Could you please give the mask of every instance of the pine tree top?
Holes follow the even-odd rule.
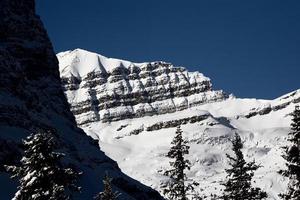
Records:
[[[80,173],[77,172],[71,168],[64,168],[60,161],[61,157],[65,155],[54,151],[55,145],[55,141],[50,132],[32,134],[22,141],[25,149],[23,158],[21,159],[20,166],[6,166],[7,170],[12,173],[12,178],[19,178],[20,187],[18,187],[19,191],[15,195],[15,200],[32,199],[33,196],[36,199],[57,199],[61,200],[68,199],[71,190],[74,191],[78,191],[81,189],[76,184],[76,179]],[[68,189],[68,195],[66,192]]]
[[[187,145],[188,141],[184,140],[182,134],[183,133],[180,127],[181,126],[178,126],[176,131],[175,136],[172,141],[171,144],[172,145],[169,152],[168,151],[167,157],[171,158],[175,158],[179,156],[181,156],[183,157],[184,155],[189,153],[189,148],[191,148]]]
[[[230,168],[226,169],[225,170],[227,174],[227,181],[221,184],[225,186],[223,196],[220,198],[227,200],[241,200],[239,199],[248,200],[257,199],[257,200],[266,198],[267,194],[258,188],[252,187],[251,182],[254,175],[254,171],[261,167],[255,163],[255,161],[250,162],[246,162],[242,153],[243,143],[240,136],[236,133],[232,141],[232,148],[234,156],[226,154],[229,161]]]
[[[282,156],[286,161],[287,170],[280,170],[279,173],[289,178],[290,179],[288,185],[287,191],[283,194],[279,194],[281,195],[279,196],[285,200],[299,200],[300,194],[300,111],[299,106],[296,106],[295,109],[292,114],[291,131],[289,135],[288,141],[291,143],[284,147],[283,148],[285,151]]]
[[[292,115],[291,132],[289,134],[289,138],[288,140],[293,143],[297,145],[300,145],[300,110],[299,106],[296,106],[295,109],[291,115]]]
[[[162,185],[163,193],[168,196],[169,199],[176,200],[187,200],[187,193],[191,191],[193,194],[194,186],[200,185],[196,182],[189,183],[192,181],[188,180],[184,170],[189,170],[191,165],[190,161],[184,158],[184,155],[189,153],[189,149],[188,142],[182,138],[182,131],[179,125],[176,130],[175,135],[171,143],[171,147],[169,151],[166,156],[172,159],[170,163],[171,169],[165,171],[163,174],[171,179]],[[193,195],[192,193],[188,195]]]
[[[103,185],[104,189],[103,192],[98,193],[94,198],[96,200],[115,200],[122,194],[118,192],[113,192],[112,184],[111,181],[112,183],[112,178],[109,177],[107,173],[106,173],[103,180]]]

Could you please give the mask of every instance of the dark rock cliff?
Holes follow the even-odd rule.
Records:
[[[101,190],[101,181],[103,176],[106,171],[115,178],[114,183],[116,187],[122,194],[120,199],[161,199],[160,195],[155,191],[126,176],[121,172],[116,163],[99,150],[98,145],[81,130],[77,126],[61,87],[57,60],[50,41],[40,19],[35,13],[35,4],[34,0],[1,0],[0,3],[0,152],[0,185],[4,187],[0,191],[0,199],[11,199],[16,189],[16,183],[10,180],[4,170],[2,165],[16,163],[22,153],[21,140],[29,134],[38,130],[51,130],[59,142],[61,151],[67,154],[65,163],[75,165],[83,174],[80,181],[83,193],[76,195],[75,199],[91,199],[95,194]]]

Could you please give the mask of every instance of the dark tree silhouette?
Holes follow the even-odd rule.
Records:
[[[100,193],[96,195],[94,199],[97,200],[116,200],[120,194],[119,192],[113,192],[113,190],[111,184],[112,179],[106,174],[104,177],[103,182],[104,189],[102,193],[101,191]]]
[[[290,143],[290,145],[284,147],[285,153],[283,157],[286,161],[287,170],[281,170],[280,173],[285,176],[289,178],[289,182],[288,187],[286,192],[279,195],[285,200],[300,200],[300,111],[299,106],[296,106],[294,111],[292,114],[291,133],[290,131],[288,140]]]
[[[259,167],[254,161],[247,163],[244,158],[243,154],[241,150],[243,148],[243,144],[239,135],[236,133],[234,138],[232,141],[232,149],[235,156],[233,157],[227,154],[227,158],[229,159],[230,168],[226,170],[227,175],[227,179],[225,183],[222,183],[225,187],[223,194],[220,199],[229,200],[254,200],[265,199],[268,195],[259,188],[253,187],[252,188],[251,181],[254,175],[254,171],[258,169]]]
[[[72,191],[80,191],[80,187],[75,184],[80,173],[77,172],[71,168],[63,168],[60,161],[64,154],[55,152],[53,150],[56,144],[50,133],[39,133],[37,134],[32,134],[25,139],[23,142],[25,148],[24,155],[20,162],[20,166],[6,166],[7,170],[12,173],[12,178],[19,178],[20,185],[15,195],[14,200],[61,200],[70,199]]]
[[[175,160],[170,162],[171,169],[164,172],[164,175],[169,177],[171,179],[162,185],[163,193],[168,199],[173,200],[187,200],[188,191],[194,191],[194,186],[198,186],[199,184],[195,182],[187,183],[188,181],[184,170],[190,170],[190,161],[185,159],[183,156],[189,153],[189,146],[187,145],[187,141],[184,140],[182,136],[182,131],[180,127],[177,127],[176,134],[172,142],[171,143],[172,145],[167,155],[168,158],[174,159]]]

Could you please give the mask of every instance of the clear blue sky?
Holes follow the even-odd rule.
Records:
[[[81,48],[99,53],[106,56],[125,59],[136,62],[161,60],[171,62],[176,65],[186,66],[190,71],[200,71],[212,79],[213,84],[215,89],[222,89],[239,97],[274,98],[293,90],[300,88],[300,0],[292,0],[176,0],[37,0],[37,11],[43,20],[55,48],[56,52],[77,48]]]

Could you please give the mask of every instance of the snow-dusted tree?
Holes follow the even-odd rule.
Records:
[[[191,182],[191,180],[187,180],[186,173],[185,175],[185,170],[190,170],[190,161],[184,158],[184,155],[189,154],[189,148],[191,148],[187,145],[187,141],[183,139],[182,135],[182,131],[179,125],[176,131],[176,135],[171,143],[172,145],[166,157],[173,159],[170,163],[171,169],[164,172],[164,175],[170,178],[167,182],[162,185],[163,193],[168,199],[173,200],[187,200],[188,193],[190,190],[193,194],[194,186],[200,185],[196,182]],[[194,195],[189,195],[192,196]]]
[[[300,200],[300,111],[299,106],[296,106],[294,111],[292,114],[291,133],[290,131],[288,141],[291,142],[289,146],[284,147],[285,151],[285,153],[282,157],[286,160],[286,164],[287,168],[288,169],[280,171],[281,174],[289,178],[289,182],[287,191],[283,194],[279,195],[285,200]]]
[[[259,188],[255,187],[254,188],[251,184],[252,179],[254,175],[254,171],[260,167],[254,161],[247,163],[244,158],[243,154],[241,150],[243,148],[243,144],[239,135],[236,133],[234,138],[232,141],[232,149],[235,155],[236,156],[231,156],[227,154],[227,158],[229,159],[230,168],[226,170],[227,175],[227,179],[225,183],[222,183],[225,187],[223,194],[220,199],[229,200],[256,200],[265,199],[268,195]]]
[[[94,199],[97,200],[116,200],[120,194],[119,192],[113,192],[113,190],[111,184],[112,179],[106,174],[104,177],[103,182],[104,189],[102,193],[101,191],[100,193],[96,195]]]
[[[81,189],[75,184],[80,173],[77,172],[71,168],[63,168],[60,161],[64,154],[55,152],[53,151],[56,144],[50,132],[46,133],[42,133],[32,134],[26,138],[23,142],[25,150],[24,151],[24,155],[20,162],[20,166],[6,166],[7,170],[12,173],[12,178],[19,178],[20,185],[15,195],[14,200],[61,200],[70,199],[72,191],[78,191]]]

